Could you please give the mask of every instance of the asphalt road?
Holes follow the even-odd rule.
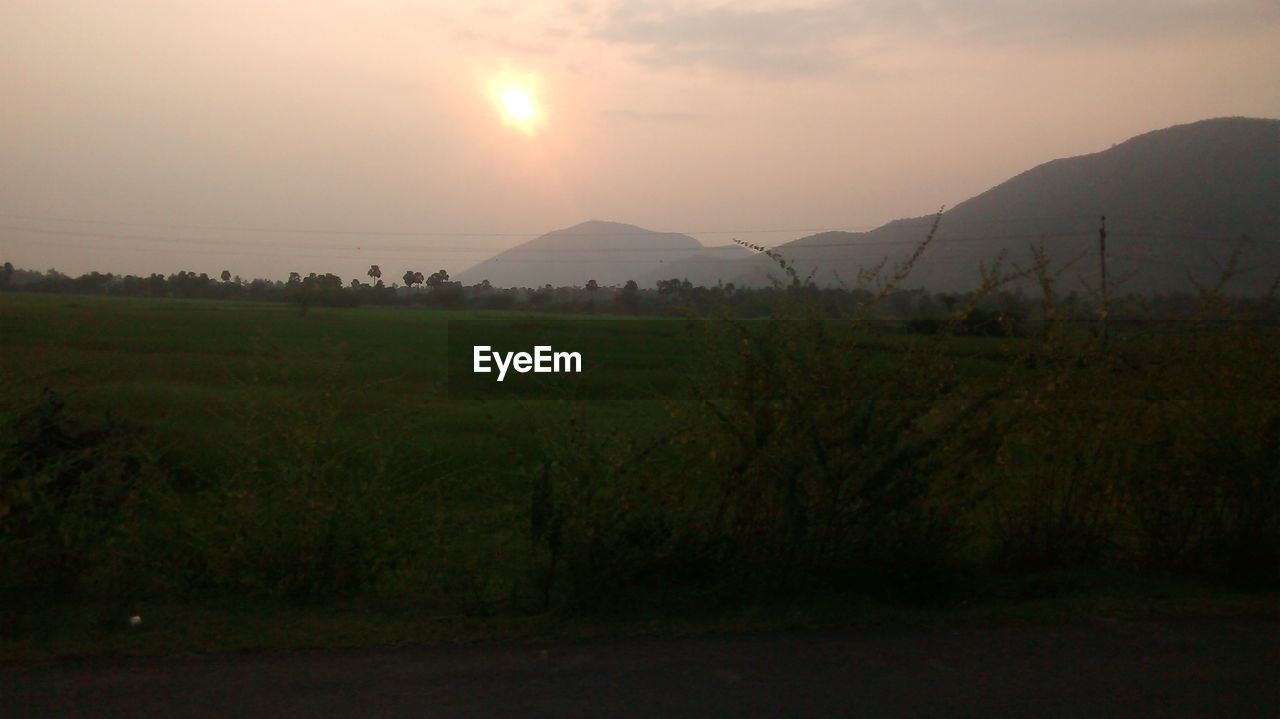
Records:
[[[62,662],[36,666],[0,666],[0,717],[35,717],[773,717],[978,716],[989,717],[1280,717],[1280,623],[1266,620],[1219,620],[976,625],[956,627],[878,627],[838,631],[729,636],[568,640],[537,643]]]

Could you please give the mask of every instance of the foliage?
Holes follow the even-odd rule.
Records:
[[[6,294],[1,317],[7,371],[0,382],[5,438],[0,456],[0,588],[13,607],[48,595],[94,601],[233,596],[312,602],[355,598],[440,612],[477,614],[583,608],[694,594],[738,603],[832,590],[900,602],[960,602],[983,577],[1016,578],[1043,571],[1164,572],[1274,590],[1280,565],[1280,346],[1272,303],[1230,299],[1219,285],[1196,298],[1160,301],[1114,308],[1105,334],[1083,300],[1056,296],[1046,262],[1030,268],[988,268],[983,285],[967,296],[900,291],[896,282],[910,267],[888,268],[853,290],[821,290],[782,265],[786,281],[766,290],[693,287],[672,279],[658,290],[596,287],[596,304],[624,314],[659,312],[710,318],[700,382],[709,401],[492,405],[444,401],[437,356],[450,314],[425,310],[327,308],[324,293],[376,303],[585,311],[586,291],[547,287],[517,293],[447,281],[414,292],[302,273],[278,289],[312,310],[305,317],[281,305],[78,298]],[[138,283],[139,292],[251,295],[253,286],[185,275]],[[1042,287],[1039,299],[1008,291],[1010,277],[1033,278]],[[124,287],[99,275],[86,287]],[[21,388],[54,387],[38,398]]]
[[[564,429],[555,462],[545,469],[530,507],[544,587],[567,586],[576,603],[585,594],[683,582],[745,597],[834,586],[894,600],[945,601],[956,597],[973,571],[1012,575],[1053,570],[1122,568],[1185,572],[1244,585],[1280,585],[1280,469],[1279,340],[1267,306],[1228,301],[1217,286],[1204,292],[1191,319],[1112,327],[1108,334],[1080,323],[1053,291],[1053,278],[1041,252],[1036,267],[1003,271],[998,262],[983,272],[984,284],[967,297],[946,298],[949,315],[931,320],[889,368],[873,360],[886,328],[873,320],[913,260],[879,280],[856,309],[833,321],[817,290],[781,257],[774,257],[789,281],[781,283],[766,320],[705,324],[731,334],[708,339],[707,371],[698,377],[717,401],[675,403],[666,429],[646,438],[584,441],[584,429],[572,423]],[[981,309],[1011,278],[1034,277],[1043,289],[1038,323]],[[1018,339],[1019,351],[996,354],[1004,369],[989,375],[956,371],[971,358],[955,352],[960,337]],[[661,285],[668,295],[691,291],[675,280]],[[658,570],[694,566],[688,573]]]
[[[99,422],[83,422],[70,417],[63,398],[46,387],[36,403],[9,421],[7,429],[11,438],[0,451],[0,594],[11,595],[16,592],[72,592],[96,586],[98,590],[112,592],[146,575],[146,570],[135,562],[141,545],[150,539],[155,499],[167,491],[164,475],[156,466],[148,439],[137,429],[109,415]]]

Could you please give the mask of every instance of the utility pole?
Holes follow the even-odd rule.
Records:
[[[1100,217],[1099,235],[1101,290],[1100,335],[1101,348],[1105,352],[1107,345],[1107,322],[1109,314],[1109,298],[1107,278],[1106,245],[1107,234],[1106,225],[1106,215]]]

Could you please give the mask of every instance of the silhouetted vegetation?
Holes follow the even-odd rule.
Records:
[[[73,278],[51,269],[45,272],[15,269],[10,264],[0,275],[0,290],[45,293],[151,298],[226,300],[293,303],[302,307],[415,306],[457,309],[518,309],[559,314],[592,313],[655,316],[701,316],[710,314],[747,318],[770,317],[778,303],[801,297],[823,315],[838,319],[873,304],[876,318],[908,321],[911,332],[931,335],[948,325],[953,334],[1000,337],[1020,332],[1020,322],[1042,320],[1040,301],[1022,285],[1003,287],[981,295],[959,321],[948,321],[962,297],[955,293],[932,293],[922,290],[819,287],[807,282],[779,282],[764,288],[737,288],[731,283],[708,287],[695,285],[686,279],[659,280],[652,288],[642,288],[632,279],[620,287],[605,287],[591,281],[581,287],[498,288],[485,281],[468,287],[451,280],[444,269],[427,276],[412,270],[404,272],[404,285],[384,285],[378,265],[370,266],[372,284],[353,279],[346,284],[336,274],[292,273],[287,281],[227,279],[217,281],[206,274],[183,271],[166,276],[155,273],[146,277],[93,272]],[[1111,316],[1118,319],[1161,320],[1193,317],[1199,309],[1199,295],[1191,291],[1150,295],[1119,295],[1111,298]],[[1056,300],[1059,318],[1092,319],[1097,315],[1098,297],[1073,292]],[[1267,299],[1257,297],[1235,299],[1243,312],[1257,312]]]
[[[200,370],[199,382],[229,376],[226,396],[207,409],[221,435],[195,428],[184,440],[162,420],[117,420],[139,411],[126,402],[84,400],[63,369],[45,371],[45,348],[77,344],[48,336],[11,355],[21,375],[50,381],[36,396],[19,384],[4,386],[6,437],[0,458],[0,592],[12,612],[50,595],[99,601],[229,596],[311,601],[350,597],[478,615],[605,605],[627,597],[708,596],[734,602],[823,591],[895,602],[947,605],[981,595],[994,581],[1062,570],[1168,574],[1273,591],[1280,583],[1280,351],[1274,297],[1233,300],[1221,284],[1189,297],[1117,300],[1114,314],[1146,319],[1102,334],[1090,301],[1056,295],[1049,266],[987,271],[981,288],[965,296],[897,291],[893,280],[911,267],[855,290],[816,289],[778,258],[786,280],[769,289],[701,288],[674,278],[655,287],[505,290],[450,282],[443,270],[402,289],[297,273],[284,283],[217,281],[187,272],[167,277],[65,276],[5,270],[12,290],[155,297],[289,301],[304,308],[375,304],[551,311],[678,314],[726,319],[705,340],[707,370],[698,377],[720,400],[637,403],[634,416],[592,403],[550,403],[509,413],[460,406],[408,385],[427,353],[400,347],[404,313],[326,310],[325,318],[356,317],[338,336],[384,328],[339,347],[313,319],[279,312],[253,341],[220,340],[217,364]],[[1006,289],[1015,276],[1037,282],[1040,297]],[[224,316],[242,324],[261,309],[242,308]],[[147,302],[107,311],[141,312]]]

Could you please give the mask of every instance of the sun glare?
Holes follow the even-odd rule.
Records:
[[[515,89],[508,89],[502,94],[501,99],[504,112],[507,118],[515,122],[526,123],[532,120],[535,114],[532,99],[526,91]]]
[[[492,91],[492,96],[504,122],[508,125],[529,135],[534,135],[544,121],[533,92],[528,85],[509,83],[496,84]]]

